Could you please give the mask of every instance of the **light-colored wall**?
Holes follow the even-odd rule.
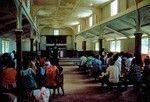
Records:
[[[28,37],[27,39],[23,39],[22,42],[22,51],[30,51],[30,44],[31,46],[30,39]]]
[[[134,40],[136,39],[133,38],[129,38],[131,39],[123,39],[119,40],[121,41],[121,51],[127,52],[134,53],[134,51],[135,45],[134,47],[135,41]],[[112,41],[109,41],[103,40],[103,47],[109,51],[110,51],[110,42]]]
[[[102,20],[104,20],[110,17],[110,4],[105,5],[102,9]]]
[[[77,43],[76,48],[77,51],[83,51],[82,46],[82,41],[86,41],[84,40],[86,39],[81,36],[77,36],[75,42]]]
[[[42,50],[46,50],[46,36],[41,36],[40,43],[40,49]]]
[[[127,8],[127,0],[118,0],[118,11],[119,13],[125,11]]]
[[[72,50],[73,48],[73,41],[72,38],[73,40],[72,36],[67,36],[67,50]]]

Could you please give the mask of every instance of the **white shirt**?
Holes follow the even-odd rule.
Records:
[[[120,72],[118,68],[114,65],[112,65],[108,67],[106,71],[106,73],[102,73],[103,77],[105,75],[109,75],[109,82],[116,83],[120,82],[119,81],[119,78]]]
[[[87,59],[85,56],[83,56],[80,58],[81,62],[80,65],[84,65],[86,63]]]
[[[120,77],[121,75],[121,65],[122,67],[121,61],[122,61],[121,57],[117,57],[119,58],[117,59],[114,65],[118,68],[120,72]]]

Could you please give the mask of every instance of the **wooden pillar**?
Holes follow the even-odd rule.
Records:
[[[33,53],[33,43],[34,39],[32,38],[30,38],[30,51],[32,55]]]
[[[86,51],[86,41],[82,41],[82,47],[83,51]]]
[[[38,41],[36,41],[36,56],[38,56]]]
[[[39,43],[39,49],[38,47],[39,53],[41,51],[40,46],[41,43],[39,41],[38,45]]]
[[[99,45],[99,55],[102,55],[102,46],[103,42],[102,44],[103,40],[104,39],[98,39]]]
[[[22,68],[22,55],[21,42],[21,36],[23,31],[15,31],[16,39],[16,52],[17,66],[17,70],[19,73]]]
[[[139,60],[141,67],[142,65],[141,52],[141,45],[142,33],[136,33],[134,34],[135,38],[135,47],[134,56]]]

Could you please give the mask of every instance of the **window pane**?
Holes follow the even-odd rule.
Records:
[[[142,38],[142,42],[141,51],[143,54],[148,54],[148,38]]]
[[[96,42],[95,45],[95,51],[99,51],[99,42]]]
[[[79,26],[78,24],[78,32],[80,32],[81,28],[80,24]]]
[[[54,35],[59,35],[59,30],[54,30]]]
[[[111,16],[113,16],[117,14],[118,12],[118,0],[114,0],[111,4]]]
[[[5,41],[5,52],[9,52],[9,41]]]
[[[110,44],[110,51],[115,52],[115,41],[111,41]]]
[[[91,15],[89,18],[89,26],[90,28],[93,24],[93,17]]]
[[[2,42],[2,53],[5,53],[5,43],[3,39]]]
[[[121,42],[120,41],[116,41],[116,52],[120,52],[121,44]]]

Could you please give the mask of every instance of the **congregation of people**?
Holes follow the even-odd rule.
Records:
[[[150,57],[148,56],[145,57],[143,61],[143,64],[141,64],[140,60],[134,56],[130,53],[121,52],[121,53],[104,52],[100,55],[95,54],[88,54],[88,57],[85,53],[81,54],[79,67],[79,71],[80,71],[86,74],[90,77],[94,78],[95,81],[99,81],[101,84],[102,89],[111,90],[113,90],[116,86],[116,88],[115,92],[119,95],[121,95],[122,92],[128,89],[128,86],[133,86],[133,90],[134,94],[136,93],[140,93],[141,89],[142,91],[142,95],[144,92],[145,97],[148,98],[150,93]]]
[[[31,54],[23,56],[22,67],[22,68],[18,70],[16,67],[16,60],[15,56],[9,53],[4,53],[0,58],[0,96],[9,96],[5,99],[9,99],[12,101],[4,101],[7,102],[17,102],[18,91],[21,90],[21,93],[19,93],[19,97],[23,96],[22,99],[27,99],[27,102],[49,102],[57,95],[64,95],[64,91],[63,84],[64,84],[63,80],[63,68],[58,64],[58,60],[53,59],[48,56],[42,55],[38,57],[35,57],[34,54]],[[4,98],[5,97],[0,97],[0,100],[3,100]],[[47,98],[47,101],[38,101],[41,100],[46,100]],[[7,98],[11,96],[13,96],[13,98]],[[60,91],[61,88],[61,93]]]

